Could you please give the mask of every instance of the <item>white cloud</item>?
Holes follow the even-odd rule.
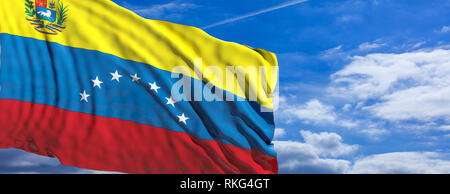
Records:
[[[359,53],[366,52],[383,47],[384,47],[388,44],[382,42],[382,39],[378,39],[371,42],[366,42],[362,43],[356,48],[349,50],[344,50],[342,45],[322,51],[319,55],[319,58],[323,60],[331,60],[338,59],[342,60],[342,59],[346,60],[351,59],[353,55]]]
[[[444,26],[438,31],[441,33],[446,33],[450,32],[450,26]]]
[[[439,129],[440,130],[446,131],[450,131],[450,125],[442,125],[444,126],[440,126]]]
[[[328,59],[337,57],[345,55],[344,54],[344,52],[342,50],[342,45],[339,45],[339,46],[332,48],[329,49],[322,52],[321,51],[320,58],[323,59]]]
[[[348,128],[354,128],[359,126],[359,122],[355,121],[342,119],[337,116],[334,106],[327,105],[321,102],[317,99],[313,99],[308,101],[304,104],[298,104],[292,103],[293,99],[284,97],[280,97],[280,108],[276,111],[275,115],[279,118],[283,119],[287,125],[288,124],[298,120],[302,121],[303,123],[310,124],[310,123],[322,125],[327,124],[331,124]]]
[[[365,43],[360,44],[358,48],[359,51],[366,51],[379,48],[385,46],[385,44],[377,43],[375,42],[371,43],[367,42],[363,42]]]
[[[285,136],[286,132],[284,128],[276,128],[274,134],[274,139],[277,139]]]
[[[352,105],[350,104],[345,104],[342,108],[343,111],[345,112],[349,111],[352,107]]]
[[[332,106],[328,106],[323,104],[322,104],[319,100],[315,99],[308,101],[306,104],[298,106],[291,106],[283,111],[294,116],[298,119],[306,121],[312,121],[316,123],[330,122],[334,122],[336,119],[336,114],[334,113],[334,109]]]
[[[358,56],[354,57],[351,63],[341,70],[331,76],[333,82],[332,86],[327,90],[333,95],[340,96],[349,99],[364,101],[371,99],[376,101],[376,103],[362,108],[368,110],[378,117],[390,120],[405,120],[409,119],[428,120],[443,118],[449,118],[450,114],[450,106],[441,106],[450,103],[450,69],[450,50],[438,49],[429,51],[419,51],[400,54],[372,54],[365,56]]]
[[[351,162],[346,160],[330,159],[323,159],[318,156],[313,150],[311,146],[303,143],[291,141],[274,141],[276,152],[277,150],[277,156],[279,163],[279,169],[280,173],[343,173],[349,169]]]
[[[422,47],[428,43],[425,41],[416,41],[414,42],[410,42],[404,43],[400,45],[392,45],[390,48],[395,51],[399,52],[414,51]]]
[[[275,148],[277,152],[280,171],[282,173],[345,173],[349,168],[352,163],[346,160],[330,158],[321,158],[329,155],[338,156],[347,155],[356,151],[357,147],[356,145],[347,145],[342,143],[342,139],[337,133],[323,133],[317,134],[307,131],[300,131],[306,142],[288,141],[274,141]]]
[[[342,23],[357,22],[362,22],[363,20],[364,19],[360,16],[356,15],[343,15],[338,17],[337,16],[336,20],[338,23]]]
[[[409,46],[413,49],[416,49],[424,45],[425,44],[427,43],[424,41],[420,41],[422,42],[418,42],[413,45]]]
[[[360,125],[360,121],[355,121],[340,119],[342,120],[338,120],[335,124],[336,124],[343,127],[350,128],[354,128],[359,126]]]
[[[358,145],[349,145],[342,143],[342,137],[335,133],[322,132],[320,133],[314,133],[307,131],[302,130],[300,132],[304,139],[306,144],[311,145],[315,153],[321,156],[330,156],[334,157],[347,155],[352,153],[358,149]]]
[[[450,104],[450,86],[438,87],[440,86],[419,86],[407,89],[405,89],[382,97],[383,102],[367,107],[365,108],[371,111],[378,117],[390,120],[402,120],[413,119],[425,121],[441,118],[448,118],[450,115],[450,106],[444,106]]]
[[[381,138],[382,137],[390,134],[390,131],[385,129],[370,128],[368,129],[363,129],[358,132],[365,134],[369,139],[374,140],[380,140]]]
[[[361,159],[356,160],[352,168],[347,172],[353,174],[389,174],[387,173],[396,174],[420,174],[424,173],[427,174],[431,174],[450,173],[450,161],[446,159],[444,154],[436,152],[394,152],[392,153],[380,154],[368,156]]]
[[[175,1],[174,2],[170,2],[165,4],[159,4],[153,5],[149,7],[139,6],[141,7],[132,6],[125,3],[125,6],[137,13],[137,14],[154,19],[162,17],[176,12],[180,12],[197,7],[197,5],[189,3],[179,3]]]

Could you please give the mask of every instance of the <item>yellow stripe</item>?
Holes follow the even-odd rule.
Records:
[[[272,67],[277,67],[276,55],[261,49],[253,49],[243,45],[219,40],[207,34],[198,28],[161,21],[145,19],[107,0],[59,0],[69,6],[68,18],[65,24],[66,28],[56,35],[46,35],[39,32],[26,20],[25,7],[25,0],[0,0],[0,32],[15,35],[53,42],[72,47],[98,51],[116,56],[121,58],[151,65],[162,70],[171,71],[176,66],[185,66],[191,71],[183,74],[199,79],[198,75],[194,73],[194,69],[203,70],[209,66],[216,66],[226,73],[226,66],[239,66],[258,69],[263,66],[267,71],[260,76],[252,74],[245,77],[245,82],[238,82],[237,87],[232,84],[225,84],[211,76],[202,78],[205,82],[209,82],[216,86],[233,93],[240,97],[248,99],[256,94],[258,103],[268,108],[272,108],[272,95],[277,83],[277,77]],[[194,62],[197,57],[202,59],[202,66]],[[264,84],[260,80],[266,80],[268,84]],[[233,79],[237,80],[236,75]]]

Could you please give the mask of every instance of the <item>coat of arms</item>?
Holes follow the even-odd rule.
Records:
[[[68,6],[64,5],[64,3],[60,0],[25,0],[25,7],[26,19],[31,22],[31,24],[35,26],[35,30],[41,33],[52,35],[55,35],[65,29],[65,24],[68,14]]]

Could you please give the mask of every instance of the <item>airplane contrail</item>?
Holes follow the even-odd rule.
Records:
[[[253,12],[243,15],[228,19],[221,21],[202,27],[202,29],[206,29],[218,26],[225,24],[231,23],[237,21],[251,17],[252,17],[265,13],[273,11],[284,8],[302,3],[307,1],[309,0],[292,0],[276,6],[261,10]]]

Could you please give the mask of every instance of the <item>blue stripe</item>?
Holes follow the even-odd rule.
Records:
[[[277,156],[271,143],[274,130],[273,113],[260,113],[260,107],[257,103],[244,100],[231,102],[221,101],[208,102],[204,101],[188,101],[177,102],[174,108],[166,103],[166,97],[170,97],[171,86],[180,79],[171,78],[171,72],[161,70],[149,65],[121,59],[115,56],[96,51],[67,47],[60,44],[6,34],[0,34],[2,50],[0,76],[0,82],[1,86],[0,99],[11,99],[53,106],[67,110],[101,116],[121,119],[163,128],[192,135],[201,139],[214,140],[246,149],[255,149],[272,156]],[[110,74],[117,70],[123,76],[118,84]],[[90,95],[89,102],[81,102],[80,94],[85,90]],[[102,88],[93,87],[93,81],[97,76],[103,81]],[[178,116],[183,113],[190,118],[186,124],[178,122]],[[148,82],[156,82],[160,88],[157,94],[149,87]],[[130,75],[137,73],[141,79],[139,83],[133,82]],[[205,82],[190,78],[192,83],[196,82],[205,87]]]

